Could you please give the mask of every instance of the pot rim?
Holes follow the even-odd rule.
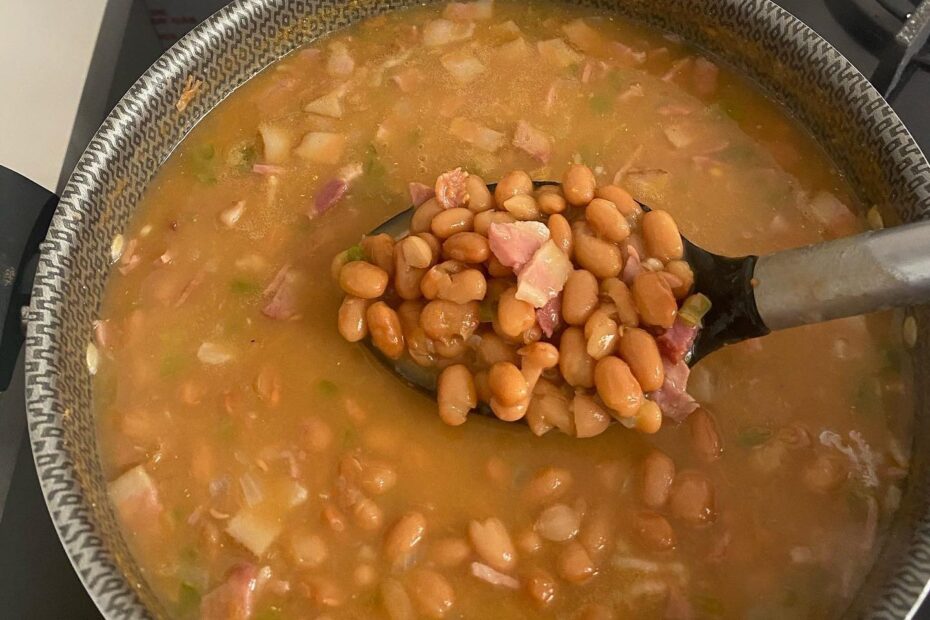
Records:
[[[162,54],[122,97],[91,140],[68,181],[43,245],[27,316],[26,364],[27,416],[32,450],[45,501],[64,549],[90,597],[105,617],[145,617],[159,611],[146,607],[99,528],[94,509],[84,490],[85,476],[101,475],[86,465],[66,439],[71,416],[70,400],[62,394],[61,385],[66,378],[61,341],[73,337],[86,342],[86,334],[66,334],[59,317],[68,300],[80,295],[81,284],[70,283],[67,277],[81,245],[88,243],[84,220],[114,170],[118,148],[135,148],[131,141],[134,128],[145,121],[144,112],[153,99],[165,98],[167,85],[197,73],[198,52],[220,45],[217,41],[269,36],[264,30],[257,32],[249,25],[255,20],[266,20],[289,11],[288,0],[236,0],[209,17]],[[862,74],[842,55],[799,19],[767,0],[756,0],[758,8],[750,17],[762,33],[774,29],[772,13],[788,23],[805,41],[814,41],[829,57],[829,64],[813,69],[819,72],[840,71],[865,105],[873,106],[895,127],[896,141],[883,134],[882,139],[888,150],[920,158],[913,174],[930,186],[930,166],[898,117]],[[930,564],[924,556],[930,555],[930,535],[919,550],[914,540],[909,541],[909,557],[902,559],[868,614],[877,617],[913,616],[930,592]],[[193,104],[188,129],[215,107]],[[244,83],[268,64],[259,63],[241,71]],[[919,524],[930,530],[930,515],[922,514]],[[287,41],[290,50],[305,44],[308,40]],[[718,0],[721,6],[738,5],[740,0]],[[320,6],[303,5],[308,14]],[[904,192],[918,191],[903,187]]]

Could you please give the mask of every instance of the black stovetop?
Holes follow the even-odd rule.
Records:
[[[16,451],[15,468],[0,525],[0,617],[37,620],[101,618],[85,592],[59,542],[43,500],[24,428],[23,378],[20,364],[11,389],[0,396],[0,451]],[[877,65],[877,53],[870,51],[887,39],[886,29],[900,23],[900,17],[916,4],[916,0],[778,0],[779,4],[804,21],[829,41],[866,75],[870,75]],[[930,152],[930,116],[927,112],[927,104],[930,100],[930,49],[915,62],[904,86],[897,92],[892,101],[894,107],[925,152]],[[156,59],[139,57],[127,51],[133,49],[131,41],[125,41],[113,92],[123,93],[139,73]],[[879,24],[861,18],[870,14],[880,15]],[[930,619],[930,611],[925,607],[919,618]]]

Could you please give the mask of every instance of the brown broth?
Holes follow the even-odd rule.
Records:
[[[332,257],[407,204],[406,186],[460,165],[490,181],[512,168],[527,169],[536,178],[559,178],[569,162],[583,161],[607,184],[619,168],[666,170],[663,183],[620,179],[637,198],[672,212],[687,237],[715,252],[764,253],[855,231],[865,222],[853,191],[815,143],[779,108],[737,75],[721,67],[716,93],[703,100],[692,94],[687,71],[668,81],[661,79],[677,61],[697,53],[674,39],[633,24],[560,6],[502,4],[465,42],[424,49],[411,34],[443,9],[422,8],[377,18],[329,37],[287,57],[249,82],[202,121],[157,174],[125,235],[123,273],[114,267],[101,314],[105,344],[95,382],[95,405],[105,472],[112,479],[142,463],[157,489],[157,507],[134,514],[119,505],[126,535],[151,585],[173,615],[197,617],[197,600],[223,581],[230,567],[243,561],[269,569],[271,577],[256,592],[255,618],[386,617],[379,586],[388,577],[410,585],[410,572],[389,566],[381,552],[386,529],[411,509],[425,514],[428,532],[414,561],[432,567],[436,540],[466,536],[469,520],[498,516],[515,539],[532,527],[542,507],[522,500],[527,483],[541,467],[569,469],[575,481],[562,500],[583,514],[582,533],[602,514],[608,516],[611,549],[597,558],[598,574],[580,586],[558,578],[554,603],[540,611],[525,591],[488,585],[468,574],[468,561],[440,571],[456,593],[450,618],[573,617],[595,601],[623,617],[662,617],[677,600],[703,617],[822,617],[840,612],[869,568],[898,497],[911,410],[899,328],[889,313],[785,331],[719,351],[694,369],[689,389],[714,415],[726,451],[710,465],[695,456],[687,422],[650,438],[615,425],[596,439],[579,440],[552,433],[537,439],[527,429],[473,416],[463,427],[449,428],[436,417],[435,403],[397,382],[359,346],[344,342],[333,326],[342,295],[329,275]],[[679,544],[670,552],[643,551],[629,525],[638,502],[639,461],[653,445],[673,458],[679,470],[700,469],[714,482],[718,517],[700,529],[671,519]],[[339,463],[351,455],[388,464],[398,477],[391,491],[371,497],[383,514],[380,528],[333,530],[320,518],[325,505],[337,505]],[[560,26],[579,16],[601,34],[647,54],[642,66],[606,59],[583,84],[585,61],[560,69],[538,59],[534,42],[564,36]],[[311,164],[292,154],[277,181],[251,172],[243,154],[262,158],[259,122],[284,127],[296,144],[308,130],[344,133],[346,149],[333,165]],[[821,454],[849,467],[848,457],[818,440],[826,429],[850,443],[849,432],[858,432],[877,458],[876,480],[870,483],[854,470],[829,493],[808,490],[803,471]],[[248,504],[242,476],[262,488],[256,510],[281,530],[259,558],[223,531],[231,516]],[[326,75],[327,45],[344,41],[356,63],[340,120],[309,114],[302,107],[343,82]],[[262,315],[263,290],[285,263],[301,277],[299,320],[277,322]],[[315,193],[343,165],[361,162],[364,172],[333,210],[308,219]],[[546,167],[510,145],[513,127],[522,118],[554,137],[551,163]],[[464,116],[505,134],[504,147],[492,154],[465,144],[447,131],[454,116]],[[440,55],[467,48],[488,68],[477,80],[458,86],[440,63]],[[809,216],[811,198],[825,191],[857,213],[854,221],[828,224]],[[517,579],[533,566],[555,573],[563,543],[545,542],[537,554],[517,550]],[[312,534],[324,541],[328,556],[314,569],[295,561],[292,542]],[[512,39],[498,25],[513,19],[531,47],[526,58],[509,60],[494,48]],[[403,94],[390,77],[413,67],[424,77],[416,91]],[[690,146],[674,148],[663,131],[679,124],[697,136]],[[201,363],[197,351],[207,341],[230,357],[220,365]],[[219,214],[241,200],[245,209],[233,229],[219,222]],[[785,447],[790,425],[807,429],[809,446]],[[294,479],[308,492],[305,501],[289,508],[286,487]],[[616,99],[637,83],[644,95]],[[544,105],[554,84],[555,104]]]

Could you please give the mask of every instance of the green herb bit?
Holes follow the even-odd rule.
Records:
[[[748,448],[757,446],[762,444],[772,437],[772,430],[768,428],[760,426],[754,426],[743,429],[737,437],[737,442],[740,446]]]
[[[357,244],[350,247],[346,252],[347,262],[360,261],[366,260],[367,258],[366,254],[361,244]]]
[[[183,615],[194,611],[200,607],[201,595],[197,588],[187,582],[182,582],[179,587],[178,596],[178,606],[179,610]]]
[[[589,106],[593,112],[602,115],[607,114],[612,108],[612,100],[605,95],[601,94],[592,96],[589,100]]]
[[[678,316],[684,321],[695,326],[699,326],[704,316],[708,313],[712,306],[710,299],[706,296],[700,293],[695,293],[688,297],[679,309]]]
[[[256,293],[261,289],[258,283],[251,281],[237,278],[232,280],[230,284],[230,291],[239,295],[250,295]]]
[[[327,379],[323,379],[317,382],[317,389],[322,395],[327,396],[334,396],[339,393],[339,389],[337,385],[333,382]]]

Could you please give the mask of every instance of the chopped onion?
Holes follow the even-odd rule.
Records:
[[[711,308],[711,300],[701,293],[695,293],[687,298],[679,310],[678,316],[684,321],[690,324],[696,326],[700,325],[703,318]]]
[[[230,207],[229,207],[221,212],[219,218],[222,223],[229,228],[234,227],[241,217],[244,211],[245,204],[245,200],[240,200]]]
[[[580,515],[574,510],[565,504],[558,503],[546,508],[540,515],[535,524],[534,529],[544,539],[555,542],[561,542],[569,540],[576,536],[580,528]]]
[[[248,510],[242,510],[230,519],[225,531],[238,542],[258,557],[262,556],[267,549],[274,541],[280,533],[283,527],[283,522],[268,516],[260,515]]]
[[[205,364],[214,365],[221,365],[231,360],[233,355],[215,343],[203,342],[199,348],[197,354],[198,359]]]
[[[86,351],[86,362],[88,370],[91,375],[96,375],[99,364],[99,351],[94,343],[88,343]]]
[[[458,51],[442,56],[440,60],[442,65],[452,76],[458,83],[463,84],[470,82],[476,78],[485,71],[486,67],[469,51]]]
[[[519,581],[513,577],[500,572],[480,562],[471,562],[470,569],[471,574],[477,578],[493,585],[498,585],[512,589],[518,589],[520,585]]]
[[[246,503],[251,507],[255,506],[265,498],[260,484],[248,473],[241,475],[239,481]]]
[[[111,257],[111,262],[114,263],[120,259],[122,255],[125,243],[125,237],[121,234],[116,234],[111,243],[110,253]]]

